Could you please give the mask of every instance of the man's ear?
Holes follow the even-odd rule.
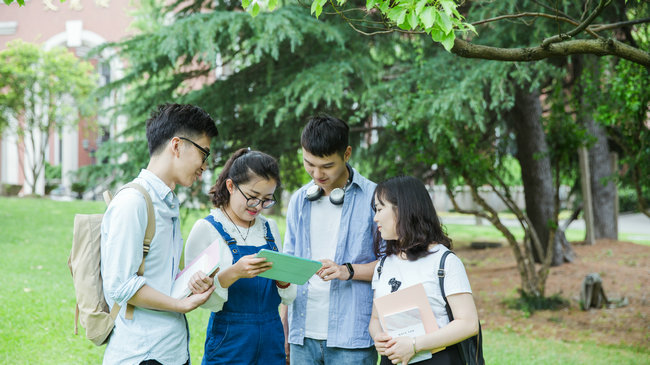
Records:
[[[344,161],[346,164],[349,160],[351,156],[352,148],[351,146],[348,146],[345,151],[344,154]]]
[[[175,157],[179,157],[180,156],[181,142],[180,138],[176,137],[174,137],[168,141],[168,147],[172,152]]]

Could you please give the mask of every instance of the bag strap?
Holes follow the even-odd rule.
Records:
[[[147,225],[143,242],[143,258],[137,273],[138,276],[143,276],[145,265],[145,258],[149,252],[151,243],[155,234],[155,214],[153,204],[150,196],[146,189],[141,185],[135,182],[130,182],[119,189],[117,193],[127,188],[133,188],[139,191],[143,196],[147,205]],[[111,309],[110,316],[114,321],[117,317],[121,308],[116,302]],[[125,319],[133,319],[134,306],[130,304],[127,304]],[[112,197],[109,191],[105,191],[103,195],[105,200],[108,204],[112,201]]]
[[[439,284],[443,299],[444,299],[446,309],[450,322],[453,321],[453,314],[449,305],[446,295],[444,287],[444,283],[445,271],[444,269],[446,258],[449,254],[452,254],[452,251],[449,250],[444,252],[441,258],[439,266],[438,271]]]
[[[439,283],[441,291],[445,304],[446,309],[450,322],[454,320],[452,311],[449,304],[445,294],[444,283],[445,272],[444,268],[447,255],[454,253],[449,250],[444,252],[441,258],[439,267],[438,272]],[[478,334],[469,338],[476,337],[476,352],[477,353],[473,354],[472,363],[481,364],[485,364],[482,355],[482,332],[480,320],[478,324],[479,329]],[[457,348],[462,359],[464,363],[470,363],[466,356],[462,349],[461,343],[457,343]],[[470,340],[467,339],[463,341]],[[472,355],[466,354],[470,356]]]
[[[381,277],[383,266],[385,261],[387,257],[385,254],[380,260],[380,261],[377,267],[378,279]]]

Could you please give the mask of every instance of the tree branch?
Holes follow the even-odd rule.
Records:
[[[480,25],[487,23],[501,20],[505,19],[509,19],[525,17],[541,17],[556,20],[560,20],[578,27],[581,24],[569,18],[564,16],[557,16],[549,14],[536,12],[523,12],[525,13],[503,15],[471,23],[471,24],[475,26]],[[599,38],[599,36],[589,29],[585,30],[595,38]]]
[[[613,29],[627,26],[632,25],[644,23],[650,23],[650,17],[640,19],[625,21],[615,23],[598,25],[593,25],[588,28],[594,32],[599,32],[605,30]]]
[[[613,55],[650,68],[650,53],[648,53],[613,39],[579,40],[572,40],[559,43],[554,43],[550,44],[546,47],[541,46],[529,48],[502,48],[472,44],[472,43],[456,38],[451,52],[461,57],[503,61],[515,61],[530,62],[557,56],[565,56],[575,54],[592,54],[600,56],[607,55]]]
[[[545,39],[542,43],[542,47],[547,48],[551,43],[556,43],[572,38],[587,28],[593,21],[611,2],[611,0],[601,0],[595,10],[579,25],[575,28],[567,33],[562,33]]]

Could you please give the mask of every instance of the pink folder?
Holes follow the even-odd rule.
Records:
[[[190,278],[198,271],[203,271],[205,275],[212,275],[219,266],[220,255],[219,244],[218,240],[215,240],[212,244],[205,249],[180,272],[177,275],[173,284],[170,296],[179,299],[181,299],[190,295],[191,291],[188,286]]]
[[[439,328],[428,300],[426,294],[423,284],[421,283],[406,288],[384,296],[374,299],[374,303],[382,328],[386,328],[385,321],[385,317],[397,313],[407,311],[415,307],[419,309],[424,329],[426,333],[431,333]],[[433,353],[445,349],[444,348],[435,349],[431,351]]]

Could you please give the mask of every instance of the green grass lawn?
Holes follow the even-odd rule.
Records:
[[[71,278],[67,263],[71,242],[74,213],[99,213],[104,211],[104,204],[100,202],[56,202],[46,199],[0,198],[0,264],[1,275],[0,287],[0,364],[100,364],[104,347],[96,347],[81,334],[77,336],[73,335],[75,301]],[[526,338],[510,332],[484,330],[484,349],[487,362],[491,364],[611,364],[631,364],[650,363],[650,351],[624,346],[602,346],[589,342],[588,338],[569,343],[546,338]],[[200,363],[209,312],[200,309],[188,314],[191,336],[190,350],[193,363]],[[472,239],[491,239],[496,237],[489,226],[448,226],[449,233],[457,241]],[[182,211],[184,222],[182,226],[183,238],[187,236],[195,220],[207,215],[207,211]],[[285,226],[282,217],[275,217],[283,235]]]

